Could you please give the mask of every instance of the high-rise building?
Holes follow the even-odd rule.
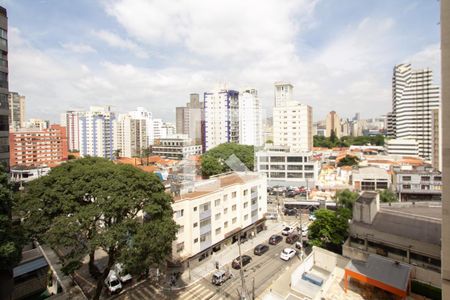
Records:
[[[190,94],[190,102],[184,107],[176,107],[176,132],[180,134],[187,134],[189,138],[193,140],[195,144],[202,144],[202,122],[204,119],[204,103],[199,100],[199,94]]]
[[[419,156],[419,146],[416,140],[406,139],[390,139],[386,141],[385,146],[386,153],[389,155],[408,156],[413,156],[411,157]]]
[[[110,110],[110,107],[91,107],[89,111],[84,113],[84,115],[79,118],[80,144],[80,154],[83,156],[91,156],[102,157],[110,159],[114,159],[113,152],[114,142],[113,125],[115,118],[115,113]]]
[[[153,133],[152,135],[151,144],[155,144],[155,140],[161,139],[164,135],[163,130],[163,123],[162,119],[153,119],[152,122]]]
[[[8,96],[9,112],[9,124],[10,130],[16,130],[25,126],[25,96],[19,95],[18,93],[14,92],[10,92]]]
[[[313,130],[312,109],[310,106],[291,101],[291,102],[286,103],[282,106],[274,107],[273,112],[273,138],[274,145],[281,146],[288,146],[295,151],[311,151],[313,146]]]
[[[327,115],[326,120],[326,137],[330,137],[331,135],[331,133],[333,130],[337,138],[340,138],[341,136],[341,123],[340,119],[338,115],[335,111],[332,111]]]
[[[120,151],[120,156],[125,157],[134,157],[143,155],[143,150],[148,147],[147,120],[143,119],[137,119],[133,118],[130,114],[120,114],[117,118],[114,123],[114,151]]]
[[[161,129],[162,129],[161,138],[166,138],[172,136],[176,134],[176,125],[170,122],[163,122]]]
[[[204,133],[205,139],[203,147],[205,151],[215,147],[220,144],[232,142],[237,143],[239,142],[239,92],[232,90],[221,89],[213,92],[205,92],[204,95],[205,117],[205,122]]]
[[[132,111],[128,113],[132,119],[141,120],[145,120],[146,126],[147,126],[146,130],[147,134],[147,141],[148,145],[152,145],[154,142],[154,130],[152,113],[147,111],[146,109],[142,107],[138,107],[135,111]]]
[[[68,159],[68,152],[66,131],[65,127],[58,125],[51,125],[50,127],[45,129],[31,128],[22,128],[10,133],[10,143],[11,147],[10,166],[39,166],[57,164]]]
[[[289,102],[293,101],[293,85],[289,83],[283,82],[275,82],[274,86],[275,88],[274,103],[274,107],[282,106]]]
[[[8,51],[7,32],[8,30],[7,13],[6,9],[0,6],[0,77],[0,164],[4,164],[5,166],[9,166],[9,120],[8,97],[9,93],[8,88]]]
[[[419,155],[426,160],[431,160],[432,156],[432,109],[438,109],[440,106],[439,86],[432,84],[432,71],[429,69],[422,69],[416,70],[412,69],[411,64],[399,64],[394,67],[392,83],[392,95],[393,99],[392,106],[392,128],[390,132],[394,134],[396,138],[407,139],[413,139],[417,141],[419,145]]]
[[[69,151],[79,151],[80,149],[79,123],[79,119],[83,114],[83,112],[77,111],[66,111],[65,113],[61,114],[61,125],[65,127],[66,127],[68,143],[68,147]]]
[[[25,127],[30,128],[38,129],[41,130],[49,128],[50,124],[50,121],[48,120],[39,119],[35,119],[31,118],[33,119],[29,119],[29,121],[25,123]]]
[[[257,90],[255,89],[247,89],[239,94],[239,102],[238,106],[239,114],[239,143],[247,145],[262,146],[264,143],[263,139],[262,118],[262,111],[259,100]]]

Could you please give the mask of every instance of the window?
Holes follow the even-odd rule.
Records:
[[[207,219],[200,221],[200,227],[203,227],[211,224],[211,221],[209,217],[208,219]]]
[[[243,206],[245,208],[249,207],[248,206],[248,202],[245,202]]]
[[[182,210],[175,211],[176,218],[178,218],[183,217],[184,213],[184,209],[180,209]]]
[[[195,228],[199,225],[198,224],[196,221],[193,225],[194,229]]]
[[[283,172],[271,172],[270,175],[270,177],[275,178],[283,178],[285,177],[285,173]]]
[[[257,201],[258,200],[254,199],[251,201],[251,205],[255,205]]]
[[[442,181],[442,177],[440,176],[435,176],[434,179],[436,181]]]
[[[285,170],[285,166],[283,165],[272,165],[270,166],[271,170]]]
[[[184,231],[184,227],[185,226],[181,225],[178,230],[178,234],[182,234]]]
[[[305,165],[304,168],[305,171],[310,171],[314,170],[314,166],[312,165]]]
[[[235,216],[232,220],[232,224],[235,224],[237,220],[237,219]]]
[[[224,214],[227,214],[228,210],[228,208],[224,208]]]
[[[305,174],[305,178],[314,178],[314,173],[305,173],[304,176]]]
[[[430,181],[430,176],[421,176],[421,181]]]
[[[255,210],[251,212],[251,216],[254,217],[257,215],[257,210]]]
[[[248,193],[248,189],[247,189],[243,191],[243,196],[246,196]]]
[[[215,234],[217,235],[221,233],[221,227],[220,227],[215,230]]]
[[[261,156],[259,159],[260,162],[268,162],[268,157],[264,156]]]
[[[264,165],[260,165],[259,169],[262,170],[268,170],[268,165],[266,164],[262,164]]]
[[[236,198],[237,194],[237,192],[232,192],[232,198]]]
[[[244,220],[247,220],[248,218],[248,214],[244,215]]]
[[[216,220],[220,219],[221,213],[217,213],[215,216],[215,220]]]
[[[228,221],[224,222],[224,228],[227,228],[228,226]]]
[[[301,165],[288,165],[287,168],[289,170],[302,170],[303,168],[303,166]]]
[[[292,157],[287,157],[287,161],[290,162],[303,162],[303,157],[299,156],[294,156]]]
[[[182,243],[178,243],[176,247],[177,251],[176,249],[177,252],[182,252],[184,249],[184,242],[180,242]]]
[[[198,242],[198,238],[195,238],[194,241],[194,243],[197,243]]]
[[[285,157],[272,156],[271,158],[270,156],[270,161],[273,162],[285,162]]]
[[[287,175],[288,178],[303,178],[303,173],[294,173],[288,172]]]
[[[209,209],[209,203],[204,204],[202,206],[202,210],[204,211],[208,211]]]
[[[406,189],[411,189],[411,185],[407,184],[405,184],[401,186],[403,187],[401,188]]]
[[[215,207],[219,206],[220,204],[220,199],[216,199],[215,202]]]
[[[194,213],[196,211],[197,211],[197,206],[193,208]]]
[[[228,197],[228,195],[224,195],[223,197],[223,201],[226,202]]]
[[[207,234],[204,234],[200,236],[200,242],[205,242],[206,240]]]
[[[405,181],[411,181],[411,176],[402,176],[402,180]]]
[[[237,207],[235,203],[232,207],[232,211],[236,211],[236,207]]]

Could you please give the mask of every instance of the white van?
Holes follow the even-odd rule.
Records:
[[[111,269],[107,277],[104,282],[106,286],[111,294],[120,292],[122,289],[122,285],[115,271]]]

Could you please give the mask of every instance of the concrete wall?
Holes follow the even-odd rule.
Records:
[[[344,268],[348,264],[349,260],[350,259],[344,258],[344,257],[334,253],[318,247],[314,247],[313,249],[315,265],[316,266],[325,270],[331,273],[334,271],[335,267]]]

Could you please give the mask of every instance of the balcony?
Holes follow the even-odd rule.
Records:
[[[208,224],[200,227],[200,235],[201,235],[205,234],[209,232],[210,234],[211,230],[211,223]]]
[[[211,209],[208,209],[210,210],[200,212],[200,216],[199,219],[202,220],[208,218],[212,217],[211,216]]]

